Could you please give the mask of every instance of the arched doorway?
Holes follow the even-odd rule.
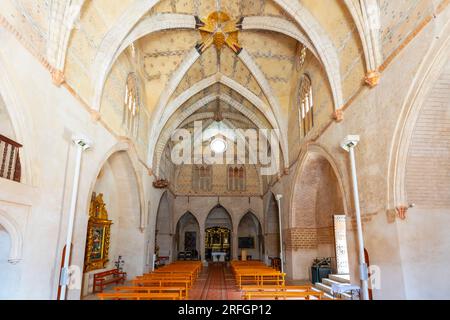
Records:
[[[279,217],[279,213],[277,200],[276,200],[274,195],[271,193],[269,197],[268,205],[265,216],[265,239],[264,243],[265,251],[265,259],[267,264],[275,265],[273,264],[275,263],[274,259],[279,260],[280,258],[280,239],[279,224],[280,226]]]
[[[177,252],[176,258],[179,260],[200,260],[200,227],[198,221],[194,215],[190,212],[186,212],[179,220],[177,224],[176,229],[174,240],[174,252]]]
[[[9,234],[5,228],[0,224],[0,283],[2,284],[0,290],[0,299],[11,299],[12,297],[11,293],[15,292],[14,288],[17,284],[18,279],[19,280],[17,272],[17,266],[12,265],[8,261],[10,255],[11,245],[11,239]]]
[[[14,297],[19,295],[18,289],[21,275],[21,267],[20,262],[22,259],[22,244],[23,246],[22,234],[15,220],[4,211],[0,210],[0,284],[1,282],[0,291],[0,299],[13,299]]]
[[[208,261],[216,260],[225,261],[231,260],[232,248],[232,235],[233,225],[231,216],[225,208],[219,205],[211,210],[205,222],[205,259]]]
[[[173,260],[173,244],[172,221],[172,213],[171,215],[169,204],[167,192],[166,191],[161,198],[158,209],[156,222],[155,239],[155,251],[157,264],[166,264]]]
[[[341,273],[349,274],[348,265],[346,230],[346,220],[344,206],[344,200],[338,178],[333,167],[327,158],[319,152],[309,152],[303,160],[295,183],[292,201],[292,227],[289,232],[289,247],[291,259],[291,266],[294,279],[312,280],[311,267],[316,258],[329,260],[333,273],[337,273],[336,251],[340,254],[344,265],[340,266]],[[338,235],[338,240],[334,237]]]
[[[141,215],[140,194],[136,174],[130,158],[126,151],[119,151],[110,156],[103,166],[98,175],[93,188],[93,194],[97,197],[101,194],[104,204],[104,208],[107,213],[107,218],[111,221],[109,243],[109,248],[106,262],[92,268],[87,268],[88,255],[89,249],[89,241],[85,241],[85,249],[83,285],[82,296],[89,295],[92,291],[93,274],[116,268],[116,263],[120,257],[123,262],[123,271],[127,272],[128,278],[133,278],[143,273],[146,262],[145,251],[145,235],[140,229]]]
[[[264,254],[264,237],[263,237],[261,225],[258,219],[252,212],[249,212],[244,215],[239,223],[238,230],[238,245],[239,253],[242,257],[242,250],[246,250],[247,259],[252,260],[261,260]]]

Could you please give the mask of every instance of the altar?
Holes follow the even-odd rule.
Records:
[[[225,258],[226,254],[225,252],[212,252],[211,254],[214,262],[225,262]]]
[[[212,227],[206,229],[205,246],[205,259],[211,261],[219,261],[224,262],[230,259],[231,248],[230,243],[230,238],[231,230],[227,228],[221,227]]]

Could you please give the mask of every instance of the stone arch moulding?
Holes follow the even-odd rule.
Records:
[[[201,56],[194,47],[186,55],[178,68],[173,74],[161,94],[150,121],[149,141],[155,141],[151,139],[160,133],[159,125],[164,114],[167,114],[167,106],[171,97],[183,79],[184,76],[197,60]],[[278,124],[273,128],[278,128],[282,136],[282,149],[286,155],[287,147],[287,138],[286,126],[283,125],[285,121],[281,115],[282,110],[278,100],[274,95],[271,87],[261,70],[247,51],[243,49],[238,56],[247,67],[255,78],[263,92],[268,99],[271,110],[274,116],[274,121]],[[149,166],[152,167],[153,153],[152,144],[148,155]],[[232,88],[243,95],[249,90],[245,88],[236,89]],[[218,74],[216,82],[220,81],[224,77]],[[224,84],[230,87],[229,82],[224,81]],[[194,91],[191,86],[188,92]]]
[[[414,81],[411,86],[404,102],[399,120],[396,127],[395,132],[390,151],[389,168],[387,183],[387,209],[390,210],[409,206],[405,188],[406,168],[407,158],[413,131],[423,105],[429,92],[439,77],[443,67],[450,57],[450,21],[447,21],[440,36],[436,37],[435,43],[431,46],[418,71]]]
[[[292,186],[290,194],[290,212],[288,216],[288,222],[290,227],[293,227],[295,219],[294,204],[293,206],[296,190],[297,182],[303,172],[311,154],[317,154],[322,157],[326,159],[332,168],[338,182],[339,188],[342,195],[343,206],[346,215],[350,214],[349,213],[350,196],[349,186],[349,182],[347,176],[342,172],[331,154],[322,146],[318,144],[310,144],[305,151],[301,154],[300,159],[295,172]]]
[[[30,133],[34,132],[33,126],[33,122],[28,120],[30,119],[27,111],[19,99],[19,95],[16,94],[16,91],[8,76],[8,72],[6,68],[7,64],[4,59],[4,57],[0,55],[0,97],[4,100],[8,114],[11,120],[15,135],[18,142],[24,145],[21,151],[22,175],[22,182],[33,185],[37,183],[33,180],[32,169],[30,158],[30,155],[35,154],[34,144],[31,142]]]
[[[366,71],[367,73],[366,80],[369,85],[373,87],[377,84],[379,77],[379,68],[382,63],[381,43],[380,30],[381,26],[380,15],[380,9],[376,0],[345,0],[345,3],[349,10],[357,27],[362,44],[364,52],[366,64]]]
[[[157,127],[152,127],[149,133],[149,145],[148,158],[149,166],[152,167],[154,163],[154,154],[156,149],[158,138],[164,126],[167,122],[172,114],[194,95],[207,88],[217,83],[223,84],[236,91],[248,100],[262,113],[273,128],[278,128],[278,126],[274,115],[271,109],[255,95],[250,91],[235,81],[225,76],[213,76],[200,81],[195,84],[188,90],[182,93],[170,103],[165,109],[161,120],[158,122]],[[285,163],[284,164],[287,168],[288,164],[287,150],[288,150],[286,133],[280,130],[277,135],[280,140],[281,149]]]
[[[9,235],[11,240],[11,244],[10,253],[8,258],[8,262],[12,264],[17,264],[22,260],[23,244],[23,236],[19,226],[16,221],[12,218],[5,212],[2,210],[0,210],[0,225],[5,228]]]
[[[340,62],[336,49],[326,33],[312,15],[299,1],[281,0],[272,0],[276,3],[290,15],[294,18],[297,23],[303,28],[311,40],[320,56],[326,72],[328,75],[330,86],[333,93],[335,110],[340,109],[343,105],[343,97],[342,82],[340,72]]]
[[[250,119],[259,128],[265,128],[261,122],[254,113],[248,110],[238,102],[233,99],[229,96],[225,94],[217,95],[214,94],[201,99],[196,103],[195,103],[184,111],[171,126],[169,130],[162,129],[162,132],[157,142],[154,155],[156,164],[156,169],[155,171],[158,177],[159,176],[160,168],[160,164],[163,151],[170,138],[171,135],[178,126],[187,118],[201,108],[209,103],[218,99],[223,102],[229,105],[242,113]]]
[[[264,235],[264,227],[261,221],[263,221],[263,220],[258,213],[257,215],[252,209],[249,209],[245,211],[238,216],[236,217],[236,221],[238,221],[237,226],[238,229],[242,220],[247,214],[251,214],[255,217],[258,224],[261,229],[261,230]]]
[[[206,211],[207,213],[203,222],[203,226],[205,226],[208,219],[213,210],[219,207],[222,207],[228,213],[231,223],[232,227],[232,231],[234,231],[235,225],[236,225],[234,213],[229,207],[220,202],[220,200],[219,199],[219,203],[215,204],[207,211]]]
[[[199,219],[198,215],[190,210],[185,210],[187,211],[181,211],[185,213],[179,213],[179,215],[174,219],[174,223],[171,230],[172,230],[173,234],[176,234],[177,228],[181,220],[185,215],[189,214],[193,216],[196,222],[199,227],[200,233],[202,232],[202,228],[204,228],[204,224],[205,223],[201,224],[201,220]]]
[[[104,84],[108,73],[114,62],[125,48],[138,39],[154,32],[170,29],[195,29],[195,19],[193,16],[181,14],[162,14],[145,18],[139,22],[143,15],[131,7],[119,20],[125,24],[128,23],[129,29],[126,33],[122,30],[125,26],[119,26],[115,25],[107,34],[103,40],[98,51],[91,71],[94,82],[94,98],[92,103],[94,110],[99,111]],[[289,22],[285,21],[280,25],[282,19],[272,18],[266,23],[266,17],[246,17],[243,24],[243,29],[252,29],[269,30],[283,34],[293,38],[305,44],[313,53],[323,63],[330,82],[334,98],[335,105],[335,109],[339,109],[343,103],[340,73],[332,70],[340,70],[336,50],[327,37],[322,40],[318,36],[314,37],[312,43],[308,39],[295,25]],[[302,7],[303,11],[298,15],[306,16],[308,20],[308,24],[301,24],[306,30],[317,32],[321,35],[326,35],[318,23],[314,20],[313,16]],[[288,12],[290,8],[285,6],[281,0],[279,5]],[[153,6],[155,1],[148,1],[149,9]],[[274,107],[277,108],[278,101],[271,101],[271,104],[275,103]],[[117,39],[110,39],[112,35],[116,35]],[[129,24],[128,21],[135,21],[135,24]],[[259,79],[262,84],[266,87],[265,82]],[[319,46],[321,50],[316,50]],[[271,94],[267,96],[271,99]]]
[[[138,173],[139,172],[138,168],[139,164],[137,156],[134,149],[130,148],[129,144],[125,142],[118,142],[105,154],[95,171],[95,176],[91,176],[90,179],[91,182],[88,196],[85,200],[84,207],[84,213],[88,214],[90,205],[91,195],[95,187],[96,181],[99,174],[102,169],[108,160],[115,154],[119,152],[125,152],[130,161],[134,175],[136,180],[139,198],[139,204],[140,210],[139,214],[140,218],[140,225],[139,227],[141,232],[144,232],[147,224],[146,223],[145,197],[144,192],[142,180]]]
[[[52,75],[54,83],[58,85],[62,84],[64,81],[64,69],[70,37],[77,21],[81,13],[81,10],[86,0],[73,0],[65,1],[51,0],[49,12],[50,14],[49,25],[50,23],[47,47],[47,58],[50,64],[53,66],[55,70]]]

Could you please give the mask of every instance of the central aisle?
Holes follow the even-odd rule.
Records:
[[[226,263],[216,262],[210,262],[208,267],[204,267],[199,277],[190,292],[190,299],[195,300],[241,300],[241,294],[237,289],[233,276],[229,267],[227,267]]]

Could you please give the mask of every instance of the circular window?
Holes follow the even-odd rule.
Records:
[[[210,146],[212,151],[213,151],[216,153],[223,153],[225,152],[227,148],[227,144],[226,141],[221,138],[216,138],[211,142]]]

